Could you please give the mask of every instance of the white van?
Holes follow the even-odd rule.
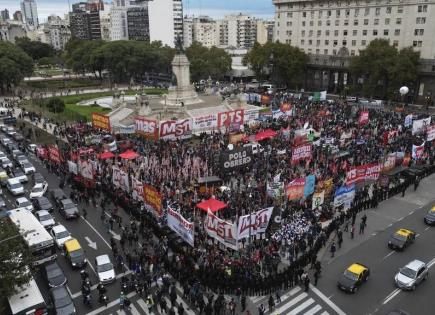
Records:
[[[0,117],[8,116],[8,109],[4,107],[0,107]]]
[[[46,303],[39,288],[36,283],[34,279],[32,278],[29,283],[21,287],[17,288],[18,293],[15,294],[8,298],[10,309],[12,315],[42,314],[47,314]]]
[[[8,178],[6,182],[6,186],[7,188],[14,196],[24,194],[24,188],[19,179],[15,178]]]
[[[251,146],[252,148],[252,152],[253,154],[257,154],[264,151],[264,149],[261,144],[260,144],[256,142],[249,142],[251,143],[244,144],[244,148],[245,147]]]

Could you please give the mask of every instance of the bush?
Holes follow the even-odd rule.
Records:
[[[49,99],[48,100],[46,104],[46,105],[49,111],[55,113],[62,113],[65,109],[65,104],[63,100],[61,98],[57,97],[53,97]]]

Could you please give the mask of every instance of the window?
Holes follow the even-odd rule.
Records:
[[[308,50],[308,54],[312,54],[312,49],[309,48]]]
[[[337,46],[338,45],[338,41],[336,40],[333,41],[333,46]]]
[[[423,12],[427,12],[427,5],[419,5],[418,7],[418,11],[419,13]]]
[[[326,23],[327,26],[330,26],[331,22],[330,24],[330,20],[327,20]]]
[[[306,24],[306,22],[304,21],[302,21],[302,26],[305,26]]]
[[[380,8],[376,8],[375,11],[375,15],[378,16],[380,15]]]
[[[357,36],[357,32],[358,34],[357,30],[353,30],[353,34],[351,35],[356,36]]]
[[[330,35],[330,30],[325,30],[325,35],[328,36]]]
[[[366,40],[362,40],[361,42],[361,46],[366,46]]]
[[[387,29],[386,29],[383,31],[383,35],[386,36],[390,35],[389,34],[389,30]]]
[[[364,16],[365,15],[366,16],[370,14],[370,8],[365,8]]]
[[[422,41],[413,41],[413,47],[422,47]]]
[[[435,72],[435,65],[432,65],[432,72]]]
[[[305,35],[305,30],[302,30],[301,32],[301,36],[304,37]]]
[[[385,25],[389,25],[390,23],[390,18],[386,18],[385,21]]]
[[[363,30],[363,36],[367,36],[367,30]]]
[[[316,46],[320,46],[321,42],[322,41],[318,40],[316,42]]]
[[[403,13],[403,6],[398,6],[398,7],[397,11],[398,9],[398,13]]]
[[[357,26],[358,24],[358,20],[354,20],[354,26]]]
[[[301,45],[305,45],[305,40],[302,39],[301,41]]]
[[[346,30],[343,31],[343,36],[347,36],[348,35],[348,31]]]
[[[327,12],[327,16],[330,17],[332,15],[331,10],[328,10]]]
[[[393,45],[394,47],[398,47],[399,43],[396,39],[394,42],[393,40]]]
[[[313,35],[313,30],[309,30],[309,37],[312,37]]]
[[[308,45],[312,46],[310,45],[312,45],[312,40],[308,40]]]
[[[336,55],[337,54],[337,50],[335,49],[333,49],[333,55]]]
[[[364,25],[368,25],[369,24],[369,20],[368,19],[364,19]]]
[[[339,22],[341,22],[339,20],[335,20],[335,26],[339,26]]]
[[[374,25],[379,25],[379,19],[374,19]]]
[[[349,20],[345,19],[347,20],[344,20],[344,26],[348,26],[349,24]]]
[[[356,9],[355,10],[354,16],[357,17],[359,14],[359,9],[358,8]]]
[[[317,55],[320,54],[320,50],[318,49],[316,49],[316,53]]]
[[[415,29],[414,31],[414,35],[417,36],[423,36],[424,34],[424,29]]]
[[[373,36],[377,36],[378,35],[378,31],[377,30],[373,30]]]
[[[399,25],[400,25],[402,21],[401,18],[396,18],[396,24]]]
[[[421,17],[421,24],[425,24],[426,22],[426,17]]]
[[[351,56],[355,56],[355,50],[351,50]]]
[[[392,10],[392,7],[388,7],[387,6],[386,11],[387,14],[391,14]]]
[[[310,16],[313,20],[315,12],[313,11],[310,12]]]
[[[287,27],[288,27],[292,26],[292,22],[288,21],[287,23]]]
[[[334,30],[334,36],[338,36],[339,35],[339,31],[338,30]]]
[[[395,36],[399,36],[400,34],[400,29],[395,29],[395,33],[394,34]]]
[[[306,17],[306,12],[303,12],[302,15],[305,19]]]
[[[320,19],[318,22],[318,26],[322,26],[322,21]]]
[[[317,30],[317,35],[318,37],[321,36],[321,30]]]
[[[352,40],[351,43],[352,46],[356,46],[356,40]]]
[[[346,9],[345,12],[346,17],[348,17],[350,14],[350,10],[348,9]]]
[[[346,46],[347,45],[347,41],[345,40],[342,41],[342,46]]]
[[[329,44],[329,40],[325,40],[324,44],[325,42],[325,46],[328,46]]]
[[[322,18],[323,11],[319,11],[318,13],[318,17],[321,18]]]
[[[310,26],[313,26],[314,25],[314,21],[311,20],[310,22]]]
[[[328,49],[324,49],[324,55],[328,55]],[[434,69],[434,71],[435,71],[435,70]]]
[[[288,12],[287,15],[288,18],[292,18],[293,17],[293,13],[292,12]]]
[[[426,18],[424,17],[417,17],[416,20],[416,24],[425,24],[426,20]]]
[[[336,17],[340,17],[340,10],[336,10]]]

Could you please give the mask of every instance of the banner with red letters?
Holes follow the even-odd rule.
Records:
[[[48,155],[50,160],[55,163],[60,164],[62,161],[62,159],[58,148],[54,146],[49,146],[48,149]]]
[[[160,194],[157,189],[152,186],[145,184],[144,183],[143,190],[143,196],[145,204],[146,207],[154,212],[157,217],[161,217],[163,215],[162,206],[162,198]]]
[[[232,125],[243,125],[244,123],[244,110],[242,109],[231,111],[218,113],[217,123],[217,127],[219,128],[224,127],[224,126],[229,127]]]
[[[208,211],[206,218],[204,222],[204,228],[207,234],[225,246],[230,248],[234,250],[238,250],[237,233],[237,228],[235,224],[231,223],[219,218],[210,211]]]
[[[170,229],[171,229],[176,233],[188,244],[194,248],[194,223],[187,220],[179,213],[168,207],[167,212],[167,223]]]
[[[358,183],[369,180],[377,180],[379,177],[381,169],[381,164],[375,163],[370,163],[372,164],[367,164],[355,167],[354,167],[349,171],[348,171],[346,175],[346,179],[345,183],[347,187],[355,183]]]
[[[305,178],[298,178],[289,183],[286,187],[286,194],[289,200],[295,200],[303,198],[304,194],[305,182]]]
[[[159,125],[158,121],[141,116],[137,116],[135,119],[135,132],[143,136],[147,139],[153,140],[157,140],[159,132],[158,131]]]
[[[304,144],[293,148],[292,151],[292,160],[291,160],[293,165],[297,164],[300,160],[310,159],[312,154],[312,145],[310,144]]]
[[[361,111],[359,119],[359,123],[360,125],[364,125],[368,123],[369,121],[369,111]]]
[[[273,207],[268,207],[270,208],[263,209],[253,213],[239,217],[238,221],[237,230],[237,239],[240,240],[244,238],[248,238],[250,236],[254,236],[265,233],[272,215]]]
[[[165,140],[169,140],[186,139],[192,137],[193,128],[192,123],[192,118],[187,119],[175,120],[160,121],[159,131],[160,139]]]

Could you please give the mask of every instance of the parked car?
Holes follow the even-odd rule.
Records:
[[[50,230],[55,224],[55,222],[52,216],[48,211],[44,210],[40,210],[35,212],[35,215],[40,222],[44,227],[45,229]]]
[[[114,267],[110,260],[109,256],[106,253],[105,255],[101,255],[96,257],[95,260],[96,268],[99,280],[101,282],[104,284],[112,282],[116,280]]]
[[[34,173],[33,174],[33,180],[35,185],[39,183],[45,183],[46,181],[44,177],[40,173],[36,172]]]
[[[71,199],[67,198],[60,201],[60,208],[59,210],[62,215],[67,219],[74,219],[79,218],[80,215],[77,206]]]
[[[49,287],[53,288],[65,285],[67,281],[67,279],[63,271],[56,260],[48,263],[43,266],[43,275],[46,280]]]
[[[8,178],[6,182],[6,186],[7,188],[10,192],[12,194],[15,196],[17,195],[24,194],[24,188],[19,179],[17,178]]]
[[[24,173],[27,175],[34,173],[36,170],[34,166],[29,162],[24,162],[21,164],[21,168],[22,168]]]
[[[28,177],[19,169],[15,169],[14,171],[13,169],[14,178],[16,178],[22,183],[27,183],[28,181]]]
[[[404,267],[399,269],[399,272],[396,274],[395,279],[396,285],[400,288],[404,290],[415,290],[417,285],[418,285],[423,281],[427,279],[429,274],[428,269],[425,263],[419,260],[415,259],[409,263]]]
[[[56,205],[56,206],[60,207],[61,203],[62,200],[67,198],[62,189],[54,189],[50,191],[50,194],[54,201]]]
[[[35,209],[38,210],[45,210],[51,212],[52,212],[54,208],[52,204],[47,197],[43,196],[39,197],[31,199]]]
[[[5,158],[1,160],[1,164],[2,168],[7,168],[7,167],[11,168],[13,167],[13,163],[8,159],[10,158]]]
[[[75,315],[76,311],[73,300],[66,287],[67,286],[58,286],[60,287],[52,288],[50,291],[50,298],[54,309],[56,314],[62,314]]]
[[[62,225],[54,225],[50,232],[58,248],[63,248],[65,242],[72,239],[72,238],[68,230]]]
[[[35,185],[32,189],[30,193],[30,199],[41,197],[45,194],[48,188],[48,184],[47,183],[43,183],[41,184],[35,184]]]
[[[15,202],[15,206],[18,208],[24,208],[29,211],[33,211],[34,209],[32,203],[25,197],[18,197]]]

